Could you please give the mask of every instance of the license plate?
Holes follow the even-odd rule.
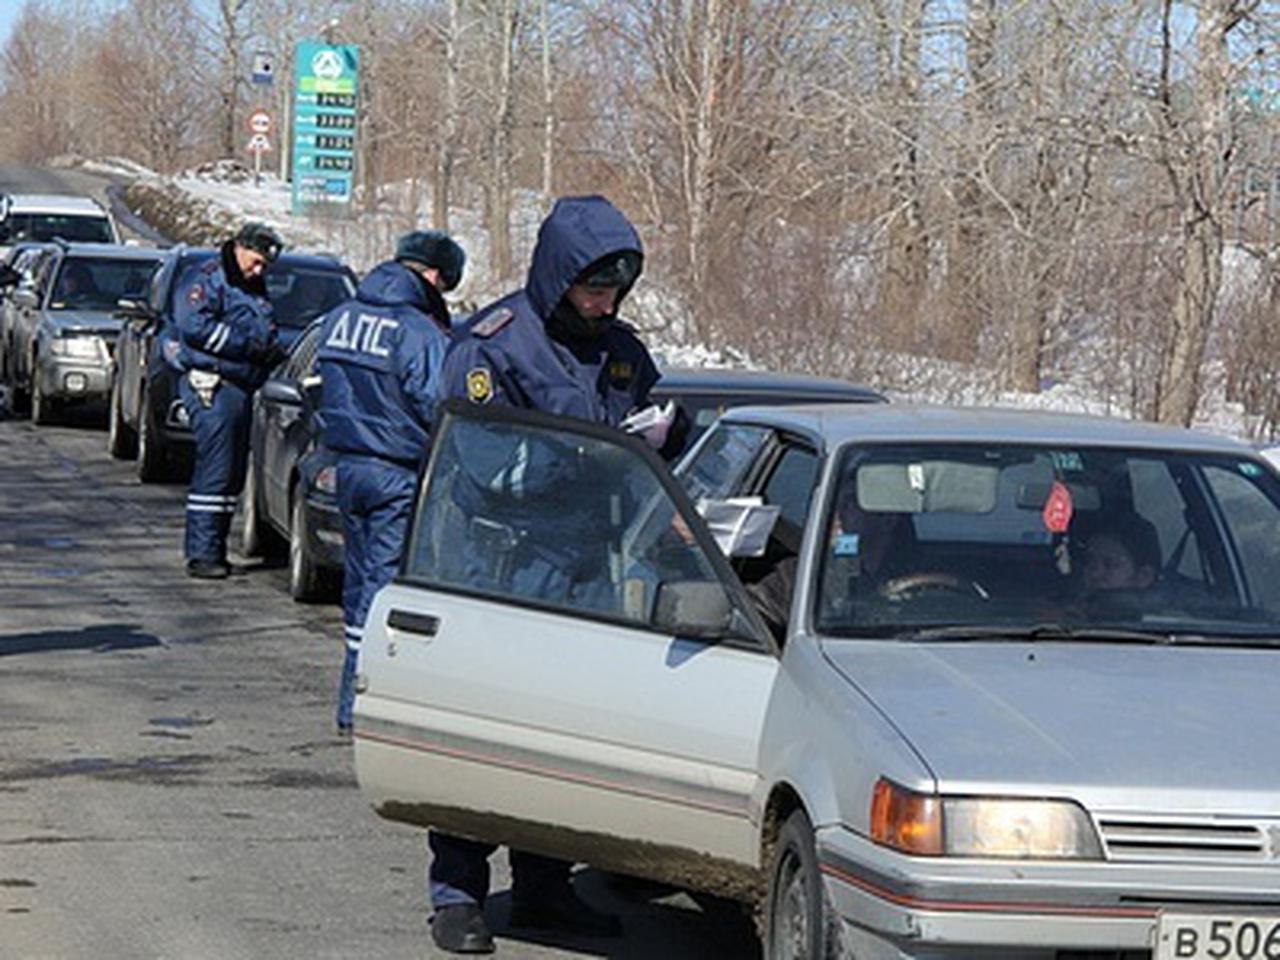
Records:
[[[1198,914],[1162,911],[1158,920],[1155,960],[1280,960],[1280,914]]]

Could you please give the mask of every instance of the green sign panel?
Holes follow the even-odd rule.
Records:
[[[295,61],[293,148],[293,211],[300,214],[308,205],[321,204],[349,205],[352,197],[356,148],[358,92],[358,48],[352,45],[334,45],[304,40],[297,45]]]

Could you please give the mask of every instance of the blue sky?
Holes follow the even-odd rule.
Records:
[[[13,25],[16,21],[24,5],[24,0],[0,0],[0,46],[6,41]]]

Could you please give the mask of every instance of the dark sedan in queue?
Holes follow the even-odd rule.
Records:
[[[137,459],[137,474],[143,482],[180,481],[189,471],[192,437],[186,414],[177,393],[175,373],[158,354],[157,339],[165,324],[172,322],[175,290],[188,269],[218,255],[215,249],[180,246],[171,250],[153,280],[146,298],[120,304],[125,323],[120,336],[110,398],[108,450],[119,459]],[[266,272],[266,284],[284,346],[289,346],[310,322],[354,294],[356,277],[350,268],[332,256],[283,253]]]
[[[241,551],[247,556],[264,556],[288,547],[290,596],[303,603],[334,597],[340,582],[343,559],[342,527],[336,503],[335,456],[319,442],[319,425],[315,414],[320,402],[320,378],[316,361],[322,325],[316,321],[296,339],[288,355],[254,397],[251,427],[250,455],[243,502]]]

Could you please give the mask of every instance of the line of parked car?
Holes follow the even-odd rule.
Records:
[[[19,197],[0,204],[0,211],[27,218],[21,225],[0,218],[0,236],[15,241],[4,252],[8,293],[0,298],[0,379],[9,389],[14,410],[29,413],[36,424],[53,423],[72,406],[106,406],[107,450],[117,459],[134,460],[140,482],[184,482],[190,474],[193,440],[172,369],[157,355],[157,336],[173,315],[175,286],[189,268],[217,255],[212,248],[180,246],[164,249],[122,245],[108,213],[87,198]],[[249,465],[242,510],[241,549],[246,556],[288,555],[290,595],[301,602],[335,597],[343,563],[341,526],[335,502],[335,458],[320,442],[315,416],[320,380],[315,360],[320,326],[313,321],[355,293],[356,275],[333,256],[286,253],[273,263],[265,278],[288,355],[254,399]],[[754,402],[793,403],[816,401],[880,402],[885,398],[873,390],[836,379],[733,371],[671,369],[654,391],[655,400],[676,399],[686,408],[695,438],[725,408]],[[70,233],[95,242],[68,242],[62,235],[73,216],[86,220]]]
[[[719,371],[666,370],[655,395],[680,401],[694,423],[693,447],[671,468],[640,440],[597,425],[453,401],[442,406],[399,577],[376,597],[365,628],[353,748],[359,784],[381,816],[742,899],[760,908],[766,960],[842,957],[947,960],[1255,960],[1280,957],[1280,771],[1280,712],[1274,707],[1280,648],[1280,475],[1257,450],[1227,438],[1101,418],[886,405],[878,393],[838,381]],[[108,398],[108,443],[114,456],[137,456],[141,480],[178,479],[189,437],[168,371],[155,361],[155,335],[171,314],[174,278],[212,250],[153,250],[44,238],[15,245],[0,280],[10,286],[0,327],[4,379],[42,423],[68,402]],[[353,273],[333,258],[285,256],[267,277],[291,350],[255,399],[242,546],[250,554],[289,544],[291,594],[317,598],[342,565],[332,458],[317,441],[317,316],[353,291]],[[534,447],[565,453],[556,483],[533,495],[501,480]],[[572,588],[550,597],[515,570],[561,557]],[[78,265],[115,298],[75,306],[67,277]],[[531,510],[573,520],[571,550],[556,524],[527,524]]]

